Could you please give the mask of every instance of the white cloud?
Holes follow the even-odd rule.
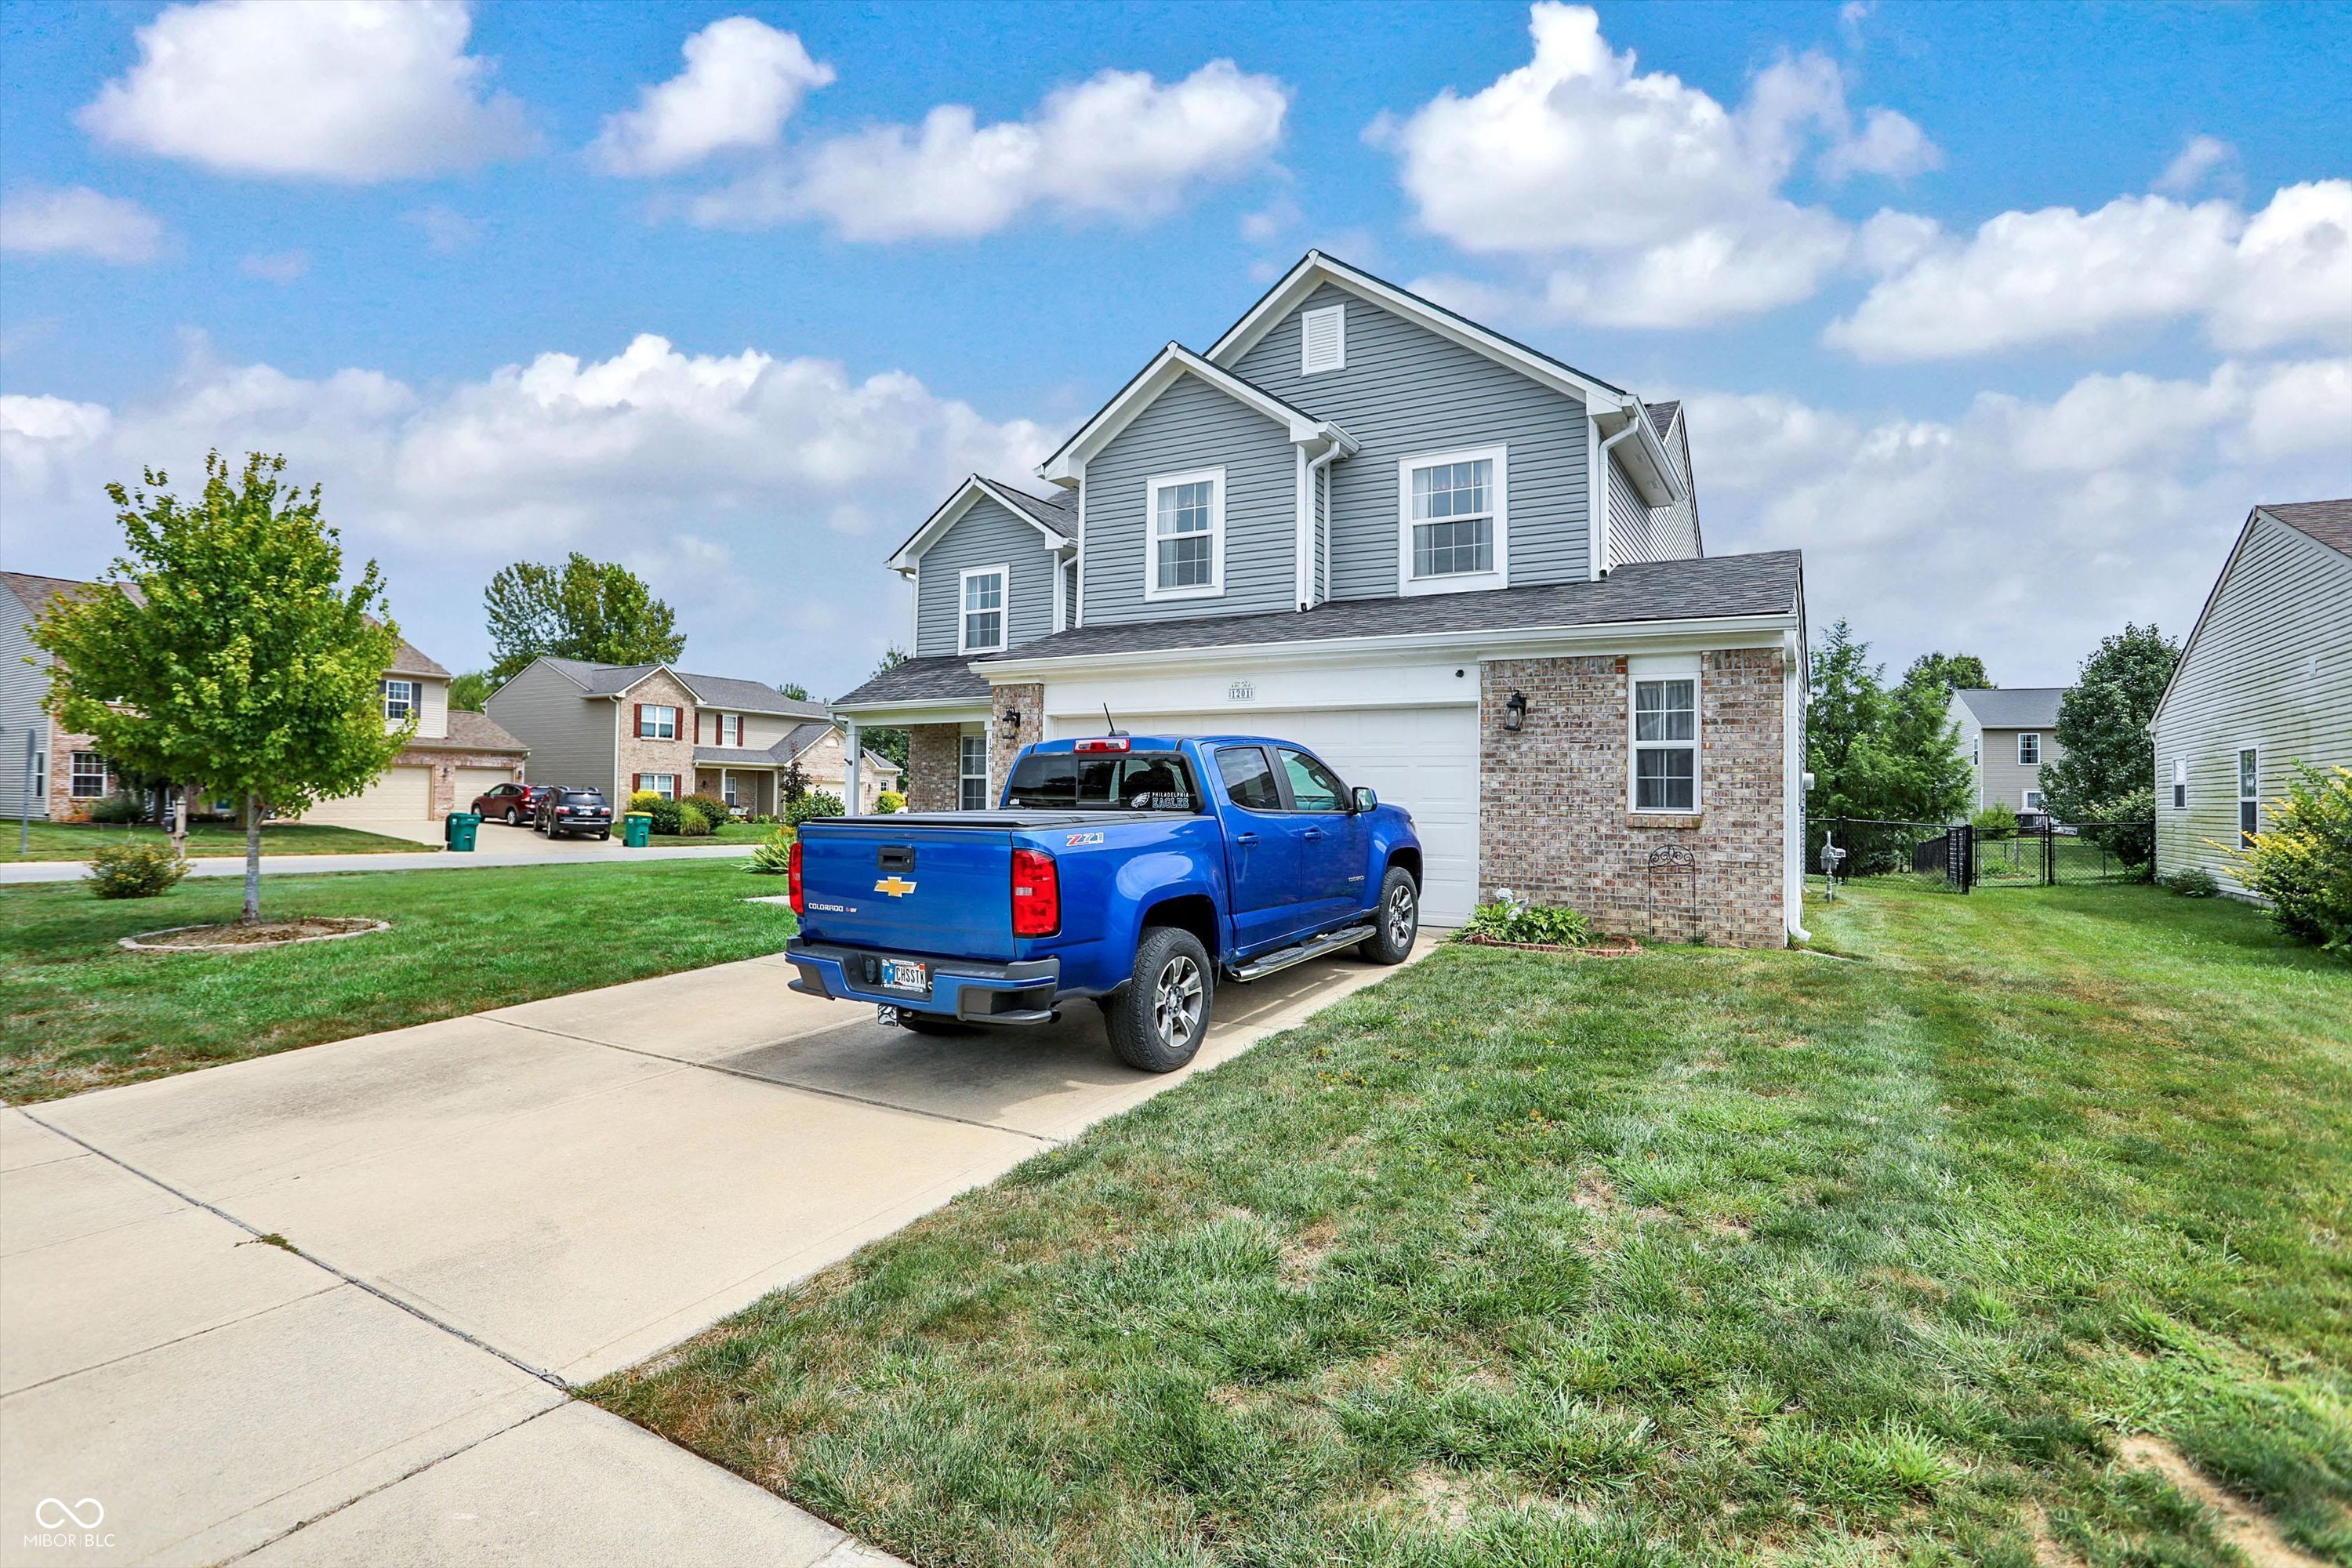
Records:
[[[2200,134],[2190,137],[2152,187],[2158,192],[2179,196],[2194,195],[2215,174],[2234,169],[2239,156],[2233,145],[2209,135]]]
[[[224,363],[196,337],[174,384],[116,407],[33,395],[0,398],[0,484],[9,496],[12,538],[43,542],[44,558],[16,564],[68,574],[99,572],[120,545],[101,486],[158,465],[184,486],[207,449],[284,451],[293,479],[324,483],[326,510],[353,556],[384,561],[395,611],[418,644],[453,666],[480,662],[479,589],[493,570],[517,556],[548,560],[573,548],[657,567],[653,585],[677,604],[698,667],[845,690],[906,628],[879,555],[940,502],[952,481],[975,469],[1019,483],[1055,441],[1038,424],[994,420],[898,371],[855,378],[836,362],[749,350],[730,355],[694,354],[648,334],[604,360],[553,353],[429,392],[367,369],[303,379],[261,364]],[[809,603],[839,610],[845,630],[817,646],[790,639]]]
[[[432,205],[403,214],[403,220],[417,226],[425,234],[428,247],[437,253],[451,254],[469,247],[480,237],[482,225],[444,204]]]
[[[120,266],[153,260],[163,249],[164,232],[162,223],[135,202],[106,195],[85,187],[57,188],[29,187],[15,190],[0,200],[0,250],[30,254],[80,254]]]
[[[1824,142],[1823,171],[1832,176],[1917,174],[1941,159],[1916,124],[1890,110],[1868,109],[1857,133],[1838,66],[1818,54],[1780,60],[1759,74],[1738,111],[1666,72],[1638,73],[1634,54],[1612,50],[1592,9],[1547,2],[1531,8],[1532,60],[1465,98],[1447,89],[1402,121],[1379,121],[1368,134],[1399,156],[1401,180],[1422,224],[1467,252],[1513,258],[1545,269],[1538,313],[1622,325],[1678,326],[1765,310],[1809,296],[1847,253],[1847,227],[1823,208],[1799,206],[1781,193],[1810,147]]]
[[[2273,363],[2223,363],[2203,382],[2133,375],[2087,375],[2048,404],[1986,393],[1953,420],[1862,419],[1781,396],[1697,394],[1685,399],[1712,552],[1800,547],[1806,552],[1809,605],[1815,630],[1843,616],[1897,665],[1930,647],[1981,654],[2005,685],[2064,681],[2100,636],[2134,618],[2185,634],[2234,531],[2253,501],[2352,494],[2352,359]]]
[[[76,115],[79,125],[104,142],[186,161],[226,174],[372,183],[466,169],[527,150],[534,143],[517,100],[487,91],[490,62],[464,53],[471,18],[461,0],[208,0],[168,7],[137,33],[141,59]]]
[[[813,60],[797,37],[743,16],[719,19],[688,38],[682,47],[687,67],[678,76],[643,90],[637,109],[606,117],[599,135],[588,151],[592,164],[608,174],[638,175],[667,174],[723,151],[772,147],[805,94],[835,80],[834,68]]]
[[[1229,60],[1218,60],[1165,86],[1145,72],[1110,70],[1048,95],[1030,119],[981,126],[969,107],[945,104],[932,110],[919,127],[885,125],[831,140],[693,203],[694,221],[712,226],[757,226],[805,216],[823,219],[845,239],[865,240],[973,237],[997,231],[1034,207],[1070,219],[1142,219],[1168,211],[1196,184],[1235,178],[1263,163],[1279,139],[1288,102],[1287,89],[1270,77],[1244,74]]]
[[[281,285],[290,284],[307,276],[311,262],[306,251],[297,249],[282,252],[248,254],[240,259],[237,269],[246,276]]]
[[[2118,329],[2202,316],[2211,338],[2227,349],[2262,348],[2305,338],[2352,342],[2352,181],[2332,180],[2284,187],[2252,219],[2234,203],[2218,200],[2189,205],[2160,195],[2122,197],[2087,215],[2066,207],[2000,214],[1963,240],[1921,232],[1852,313],[1828,327],[1823,341],[1868,360],[1891,361],[1955,357],[2092,337]]]

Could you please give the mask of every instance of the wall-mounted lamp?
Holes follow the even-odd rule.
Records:
[[[1523,692],[1515,689],[1507,700],[1502,727],[1508,732],[1517,732],[1522,730],[1528,707],[1528,701]]]
[[[1021,716],[1017,709],[1008,708],[1002,716],[1001,722],[1005,732],[1017,735],[1021,720]]]

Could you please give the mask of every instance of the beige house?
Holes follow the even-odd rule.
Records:
[[[1959,730],[1962,752],[1971,766],[1974,810],[1998,805],[2014,812],[2038,814],[2046,810],[2041,780],[2042,767],[2064,754],[2054,736],[2059,706],[2067,688],[1966,689],[1954,692],[1948,712]]]
[[[662,665],[611,665],[542,656],[500,688],[486,703],[490,715],[530,746],[528,782],[602,789],[617,803],[641,789],[673,797],[697,794],[714,795],[746,814],[778,812],[790,769],[797,764],[810,787],[841,795],[846,787],[847,756],[843,735],[820,703],[790,699],[761,682],[677,671]],[[861,761],[858,811],[873,812],[881,792],[898,789],[899,768],[887,759],[867,751]]]

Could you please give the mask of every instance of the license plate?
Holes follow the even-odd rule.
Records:
[[[928,966],[920,962],[884,959],[881,965],[882,984],[885,989],[927,995],[929,988]]]

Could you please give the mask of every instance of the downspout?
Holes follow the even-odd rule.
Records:
[[[1619,432],[1603,439],[1599,446],[1598,476],[1602,488],[1601,495],[1597,498],[1601,514],[1601,526],[1596,537],[1596,557],[1600,562],[1599,575],[1606,578],[1611,569],[1608,547],[1609,531],[1613,521],[1611,515],[1608,482],[1610,452],[1618,443],[1637,433],[1638,426],[1635,422],[1647,417],[1636,405],[1627,424]]]
[[[1309,463],[1309,511],[1312,531],[1320,531],[1323,545],[1315,604],[1328,601],[1330,551],[1328,508],[1328,467],[1343,454],[1335,441],[1324,454]],[[1308,551],[1310,566],[1315,563],[1311,538]],[[1324,505],[1318,510],[1318,499]]]
[[[1305,446],[1297,443],[1294,447],[1295,459],[1295,521],[1294,574],[1296,608],[1303,612],[1311,606],[1313,590],[1309,578],[1311,557],[1309,540],[1312,500],[1310,490],[1310,467]]]

